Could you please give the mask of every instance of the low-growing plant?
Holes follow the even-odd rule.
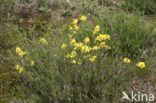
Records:
[[[33,94],[38,96],[42,102],[50,103],[51,102],[62,102],[66,103],[71,102],[77,103],[82,102],[103,102],[103,101],[111,103],[115,102],[117,103],[121,103],[120,99],[121,95],[125,85],[125,87],[130,84],[127,82],[136,76],[136,69],[141,70],[138,68],[141,68],[143,72],[146,66],[144,62],[134,63],[135,61],[125,58],[123,60],[122,56],[114,59],[108,56],[109,52],[113,52],[112,48],[110,45],[114,37],[109,34],[104,34],[107,32],[101,31],[103,27],[97,24],[93,27],[92,22],[90,22],[86,16],[81,16],[81,19],[74,19],[72,23],[68,27],[64,32],[64,28],[61,32],[65,35],[61,35],[57,38],[50,38],[46,36],[38,39],[32,39],[32,42],[24,45],[24,47],[20,47],[16,46],[15,50],[13,53],[12,57],[15,60],[16,64],[15,68],[18,74],[16,75],[21,75],[22,78],[20,82],[19,86],[17,86],[18,91],[22,97],[22,100],[30,100],[31,97],[28,95]],[[28,87],[24,89],[23,86]],[[21,90],[22,87],[24,90]]]
[[[16,87],[14,96],[22,102],[55,103],[61,103],[59,102],[67,103],[71,102],[76,103],[98,102],[117,103],[125,103],[120,100],[123,90],[127,90],[132,83],[133,78],[137,77],[142,78],[149,77],[151,73],[151,69],[149,67],[150,61],[146,60],[150,57],[150,53],[145,53],[150,49],[153,53],[155,49],[156,36],[154,31],[153,33],[154,26],[147,25],[138,15],[129,15],[125,12],[118,10],[111,9],[105,10],[101,14],[95,10],[96,15],[85,16],[80,14],[81,17],[68,22],[68,19],[60,23],[60,24],[53,19],[56,24],[52,25],[47,16],[41,18],[37,15],[39,19],[31,18],[15,20],[16,24],[5,23],[5,28],[0,24],[0,53],[9,55],[9,60],[14,64],[15,68],[10,72],[17,76],[16,82],[14,83]],[[91,3],[92,7],[86,6],[82,7],[83,14],[87,15],[90,9],[96,8]],[[73,9],[69,7],[71,11]],[[145,58],[143,54],[146,54]]]

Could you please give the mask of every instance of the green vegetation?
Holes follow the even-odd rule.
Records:
[[[118,6],[122,6],[128,9],[129,11],[134,12],[139,12],[141,14],[155,15],[156,13],[156,1],[154,0],[121,0],[119,4],[118,5]]]
[[[146,88],[154,88],[156,85],[155,71],[156,49],[156,20],[153,16],[151,22],[144,19],[146,15],[139,16],[137,12],[145,14],[155,15],[155,2],[146,2],[143,0],[130,2],[132,1],[128,0],[121,1],[116,4],[104,6],[98,5],[98,1],[88,2],[79,2],[81,3],[73,2],[57,1],[52,3],[51,0],[37,0],[37,3],[32,0],[24,0],[22,3],[26,6],[35,2],[31,8],[20,11],[18,7],[21,6],[21,2],[20,3],[15,0],[2,0],[0,7],[0,11],[4,11],[0,17],[1,18],[0,25],[0,102],[5,103],[15,102],[27,103],[71,103],[99,103],[103,102],[110,103],[126,103],[120,99],[123,97],[122,91],[130,92],[131,91],[141,91],[144,93],[155,93],[153,89],[149,90]],[[146,81],[150,81],[150,87],[147,87]],[[130,13],[125,10],[127,9],[132,12]],[[145,4],[143,5],[137,6],[140,4]],[[32,12],[26,12],[27,10]]]

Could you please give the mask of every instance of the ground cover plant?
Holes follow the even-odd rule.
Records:
[[[156,42],[155,21],[151,22],[145,21],[143,17],[135,13],[126,12],[125,9],[117,8],[115,3],[113,7],[99,6],[97,1],[91,2],[69,2],[65,5],[59,6],[59,10],[53,9],[55,10],[49,11],[51,7],[46,4],[47,1],[38,0],[38,13],[26,14],[27,16],[18,16],[18,18],[11,20],[5,18],[1,21],[0,44],[0,82],[1,86],[0,91],[0,101],[8,103],[12,102],[15,103],[19,102],[24,103],[26,102],[31,103],[83,103],[126,103],[129,101],[121,100],[123,91],[130,92],[132,91],[144,93],[151,93],[155,94],[154,90],[155,86],[155,72],[156,65],[154,61],[156,60]],[[71,14],[69,13],[65,10],[70,10]],[[28,3],[33,1],[24,1]],[[144,99],[142,102],[147,102]],[[89,5],[94,7],[87,6]]]

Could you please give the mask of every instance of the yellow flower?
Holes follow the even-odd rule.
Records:
[[[66,44],[62,44],[61,47],[63,49],[67,48],[66,47]]]
[[[16,53],[20,53],[22,51],[20,47],[16,47]]]
[[[69,30],[73,30],[73,26],[72,28],[70,25]]]
[[[17,70],[19,70],[20,66],[21,65],[16,65],[15,68]]]
[[[21,48],[17,47],[16,48],[16,53],[18,53],[18,55],[22,57],[23,56],[27,54],[28,54],[28,52],[22,51]]]
[[[21,51],[20,53],[19,51],[19,56],[21,56],[21,57],[29,53],[27,52]]]
[[[77,25],[78,21],[77,19],[74,19],[73,22],[74,25]]]
[[[76,43],[76,39],[72,39],[70,43],[70,45],[74,45]]]
[[[70,58],[70,54],[68,54],[67,53],[66,58]]]
[[[111,47],[107,45],[106,45],[103,47],[107,50],[111,49]]]
[[[100,31],[100,26],[98,25],[97,24],[93,33],[94,34]]]
[[[97,56],[92,56],[89,60],[92,62],[94,62],[96,60]]]
[[[106,42],[101,42],[99,48],[104,48],[108,50],[112,48],[104,43]]]
[[[72,64],[76,64],[76,60],[72,60],[71,62]]]
[[[92,49],[92,48],[86,45],[83,45],[81,49],[81,52],[84,53],[89,53]]]
[[[95,46],[93,46],[92,50],[99,50],[100,48],[101,47]]]
[[[141,69],[145,68],[145,63],[144,62],[141,62],[137,63],[137,66],[141,68]]]
[[[76,51],[72,51],[70,57],[71,58],[73,58],[77,56],[77,55]]]
[[[88,42],[90,42],[90,38],[88,37],[86,37],[84,41],[87,45]]]
[[[95,38],[95,42],[100,41],[100,42],[104,40],[110,40],[110,35],[107,34],[103,35],[105,34],[101,34],[99,35]]]
[[[21,67],[20,66],[18,73],[22,73],[23,72],[23,68]]]
[[[100,44],[100,48],[102,48],[106,46],[105,42],[101,42]]]
[[[39,41],[43,44],[46,44],[47,46],[48,43],[45,38],[41,38]]]
[[[35,64],[33,60],[31,60],[30,63],[31,66],[35,66],[33,65]]]
[[[128,64],[129,62],[130,64],[130,59],[126,58],[125,59],[124,57],[123,62]]]
[[[86,21],[87,19],[87,17],[85,16],[81,16],[80,20],[82,21]]]
[[[72,51],[71,54],[67,54],[66,57],[67,58],[75,58],[77,55],[76,51]]]
[[[20,67],[20,65],[16,65],[15,68],[18,72],[18,73],[22,73],[23,71],[23,67]]]
[[[83,45],[83,43],[75,43],[74,46],[74,50],[81,49]]]
[[[74,29],[77,31],[79,28],[79,26],[75,25],[73,25]]]

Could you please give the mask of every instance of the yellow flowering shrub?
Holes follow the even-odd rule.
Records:
[[[92,29],[92,25],[88,25],[86,19],[88,19],[82,16],[79,21],[77,18],[64,29],[67,32],[60,32],[65,34],[62,34],[59,38],[55,38],[48,42],[45,38],[38,39],[26,48],[29,53],[23,50],[18,46],[15,51],[18,54],[15,69],[19,74],[23,72],[24,83],[28,83],[28,88],[31,84],[31,90],[38,92],[41,97],[48,96],[49,99],[48,102],[55,102],[55,96],[56,94],[56,99],[60,99],[59,102],[75,102],[75,97],[83,96],[87,98],[82,101],[77,102],[85,102],[89,99],[93,99],[92,96],[94,96],[96,101],[99,97],[103,96],[107,96],[108,92],[106,90],[106,95],[102,93],[106,87],[110,90],[118,80],[122,80],[119,83],[123,81],[125,83],[124,81],[129,73],[129,67],[131,67],[132,61],[128,58],[123,58],[118,55],[114,55],[117,57],[113,57],[112,53],[115,46],[111,44],[115,36],[111,36],[109,34],[105,34],[101,29],[99,25],[95,25],[95,29]],[[139,62],[136,66],[142,69],[146,67],[144,62]],[[89,92],[92,98],[88,97]],[[101,102],[101,98],[97,101]],[[99,91],[96,89],[100,87]],[[133,69],[130,68],[132,73]],[[50,98],[54,96],[54,99]],[[109,102],[116,101],[114,100]],[[93,89],[93,91],[89,89]]]
[[[72,23],[69,27],[69,33],[68,33],[70,48],[72,48],[72,52],[71,53],[67,53],[66,56],[67,59],[71,60],[71,63],[74,64],[78,63],[79,65],[83,63],[84,59],[88,61],[93,62],[99,57],[97,56],[101,56],[102,55],[98,53],[102,50],[103,52],[103,50],[107,51],[108,50],[112,48],[106,43],[107,41],[105,40],[110,40],[111,38],[109,34],[95,34],[98,33],[100,30],[100,26],[98,25],[96,25],[94,30],[93,31],[92,30],[93,34],[89,34],[86,36],[80,39],[79,37],[78,39],[79,33],[79,31],[80,29],[82,33],[81,26],[78,25],[78,19],[74,19]],[[80,19],[79,25],[80,23],[81,25],[81,21],[86,21],[87,18],[85,16],[81,16]],[[63,47],[63,43],[61,47],[62,49]]]
[[[72,23],[69,27],[69,35],[68,33],[70,47],[72,48],[72,52],[66,54],[66,58],[72,61],[71,63],[74,64],[79,63],[77,64],[81,64],[86,60],[92,62],[94,62],[99,56],[103,56],[104,54],[103,52],[111,49],[111,46],[108,45],[110,40],[111,40],[111,36],[108,34],[100,33],[99,35],[100,30],[100,26],[98,25],[95,26],[94,30],[92,30],[92,32],[93,34],[90,33],[90,34],[84,36],[83,34],[82,37],[79,33],[79,31],[80,29],[82,34],[83,31],[82,30],[85,30],[83,26],[83,29],[78,25],[78,21],[80,25],[82,22],[81,21],[86,21],[87,18],[85,16],[81,16],[80,19],[80,22],[78,19],[74,19]],[[123,61],[124,63],[129,64],[131,62],[130,59],[126,58],[124,58]],[[143,68],[145,67],[143,63],[141,63],[137,64],[138,67]],[[80,61],[81,59],[81,63]],[[63,44],[62,45],[63,47]]]

